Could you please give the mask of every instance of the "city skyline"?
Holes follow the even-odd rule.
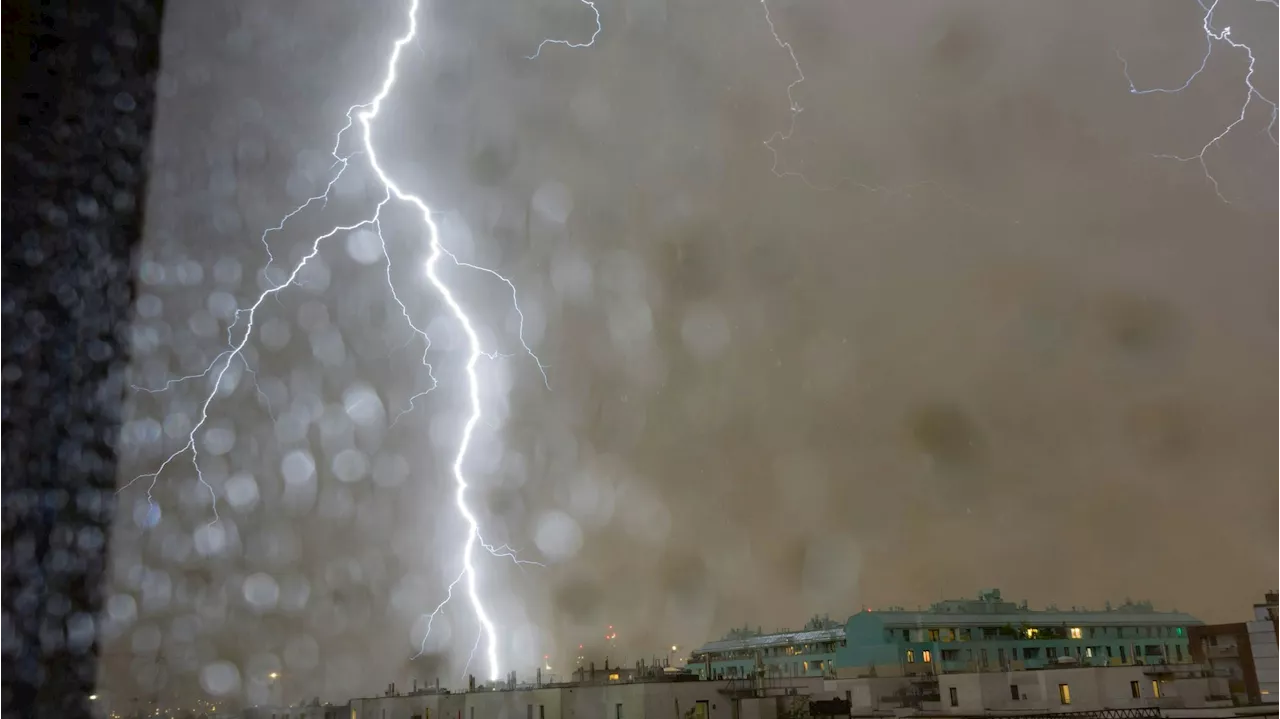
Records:
[[[736,626],[785,627],[821,614],[843,623],[864,608],[924,605],[995,586],[1034,605],[1083,606],[1143,598],[1209,622],[1230,621],[1277,583],[1274,383],[1275,148],[1267,114],[1276,79],[1271,4],[1152,3],[1131,14],[1102,1],[1064,7],[989,0],[937,7],[912,3],[542,2],[494,6],[389,1],[369,4],[171,4],[166,10],[156,127],[129,345],[117,488],[100,638],[104,694],[240,699],[376,692],[389,681],[479,681],[619,651],[626,664],[697,646]]]

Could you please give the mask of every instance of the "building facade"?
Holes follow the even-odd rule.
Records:
[[[846,641],[846,627],[816,616],[799,632],[784,631],[767,634],[747,629],[737,629],[724,638],[704,645],[693,652],[687,662],[687,669],[705,679],[730,679],[753,676],[757,673],[772,677],[823,677],[833,675],[837,653]]]
[[[758,692],[734,682],[661,680],[628,682],[572,683],[542,687],[528,687],[449,694],[389,696],[351,700],[349,719],[650,719],[778,719],[781,710],[821,693],[823,679],[795,680],[785,688],[776,687]]]
[[[1192,627],[1189,633],[1192,654],[1194,661],[1228,677],[1230,695],[1237,705],[1274,704],[1280,697],[1280,687],[1277,676],[1280,672],[1280,662],[1277,658],[1277,630],[1276,615],[1277,593],[1267,593],[1265,603],[1254,604],[1254,617],[1252,621]]]
[[[921,611],[867,609],[852,616],[842,627],[809,627],[804,631],[731,637],[707,644],[692,652],[687,667],[705,678],[748,676],[757,673],[773,676],[889,676],[1036,669],[1059,666],[1114,666],[1191,663],[1188,629],[1203,623],[1185,613],[1157,611],[1148,603],[1130,603],[1098,610],[1049,608],[1038,610],[1003,600],[998,590],[982,591],[977,599],[946,600]]]
[[[751,677],[719,681],[658,679],[629,682],[570,683],[540,687],[512,687],[452,694],[395,695],[350,701],[350,719],[775,719],[811,715],[808,710],[819,703],[839,704],[838,716],[911,717],[1045,716],[1058,714],[1080,717],[1086,712],[1117,711],[1128,717],[1224,717],[1232,715],[1203,712],[1231,706],[1216,683],[1226,684],[1189,665],[1134,665],[1115,667],[1058,667],[1034,670],[840,679]],[[910,689],[929,682],[933,688],[922,694]]]

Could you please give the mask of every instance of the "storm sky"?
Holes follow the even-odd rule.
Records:
[[[583,643],[593,658],[628,662],[716,638],[731,626],[796,627],[817,612],[843,619],[863,606],[921,605],[998,586],[1008,597],[1064,607],[1143,598],[1213,621],[1235,621],[1276,581],[1276,151],[1261,102],[1205,159],[1221,197],[1199,163],[1154,157],[1195,154],[1240,114],[1248,57],[1219,43],[1205,70],[1183,94],[1131,95],[1123,61],[1139,87],[1180,87],[1207,49],[1196,2],[770,2],[773,21],[803,67],[794,133],[771,153],[762,141],[788,129],[792,57],[774,41],[759,1],[601,1],[603,30],[591,48],[546,45],[536,60],[526,59],[546,36],[584,43],[596,27],[591,10],[571,0],[549,2],[426,3],[373,137],[387,172],[437,209],[444,244],[462,261],[496,269],[517,287],[524,337],[547,371],[523,351],[509,287],[487,273],[441,263],[494,358],[479,362],[484,416],[466,466],[485,538],[545,567],[476,555],[481,584],[499,631],[504,667],[527,675],[545,654],[561,673]],[[293,286],[264,302],[196,441],[220,520],[185,454],[158,476],[149,510],[145,477],[118,496],[102,685],[119,697],[271,699],[266,675],[283,674],[285,699],[369,695],[414,677],[457,686],[478,629],[464,597],[455,595],[416,662],[424,621],[457,573],[462,531],[449,470],[466,412],[465,339],[423,272],[427,237],[410,207],[392,202],[381,216],[387,253],[368,229],[326,239]],[[370,217],[382,191],[360,154],[330,194],[268,236],[273,269],[261,235],[335,176],[333,143],[348,107],[373,97],[408,3],[379,2],[168,3],[129,383],[152,388],[201,371],[224,350],[233,316],[298,262],[321,232]],[[157,395],[128,392],[121,485],[183,446],[211,384],[198,377]],[[1256,49],[1256,87],[1276,98],[1276,9],[1262,2],[1223,1],[1216,23]],[[608,624],[619,628],[618,649],[599,646]],[[359,149],[350,131],[339,154]]]

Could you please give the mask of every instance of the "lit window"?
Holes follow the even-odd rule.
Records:
[[[1136,699],[1141,698],[1141,692],[1140,683],[1137,681],[1131,681],[1130,684],[1131,696]]]
[[[1085,656],[1091,659],[1094,655],[1094,651],[1093,647],[1087,647],[1085,650]]]
[[[931,650],[924,650],[922,653],[922,661],[925,663],[931,663]]]
[[[607,677],[611,681],[618,681],[620,677],[621,676],[617,673],[612,673]]]
[[[1078,627],[1071,627],[1070,630],[1070,638],[1075,639],[1081,639],[1083,635],[1082,629]]]
[[[1039,633],[1037,629],[1033,628],[1028,628],[1025,630],[1025,634],[1028,639],[1035,639]]]
[[[1152,680],[1152,689],[1153,697],[1160,698],[1161,694],[1160,685],[1158,680]]]
[[[1060,703],[1063,705],[1069,705],[1071,701],[1069,685],[1064,683],[1058,685]]]
[[[1178,627],[1176,628],[1175,629],[1175,634],[1180,637],[1184,635],[1184,630],[1182,627]]]
[[[910,664],[910,663],[914,663],[914,650],[908,649],[906,652],[906,662]]]

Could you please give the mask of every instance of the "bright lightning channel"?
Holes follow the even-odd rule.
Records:
[[[467,662],[468,669],[481,640],[487,638],[485,655],[490,682],[500,677],[496,630],[479,592],[473,555],[477,545],[495,557],[508,558],[520,565],[539,563],[521,560],[508,545],[496,546],[484,542],[478,520],[466,500],[468,483],[463,467],[477,424],[483,419],[477,365],[482,357],[493,358],[501,355],[484,350],[472,319],[449,286],[439,275],[439,260],[446,256],[457,266],[486,273],[506,284],[512,293],[513,306],[519,318],[518,337],[525,352],[536,362],[546,387],[550,388],[545,369],[524,338],[524,318],[513,282],[493,269],[461,261],[444,247],[431,208],[421,198],[404,190],[382,167],[373,139],[373,125],[398,79],[398,63],[404,47],[417,38],[420,0],[410,0],[407,31],[393,43],[383,83],[370,101],[348,108],[346,125],[337,132],[332,153],[338,170],[321,194],[309,198],[260,236],[268,258],[266,269],[275,261],[267,235],[282,231],[288,221],[316,203],[327,205],[330,193],[355,156],[362,153],[386,192],[369,217],[351,224],[339,225],[313,239],[310,250],[301,258],[281,283],[271,283],[248,308],[238,309],[228,330],[229,349],[219,353],[203,372],[170,380],[158,389],[134,388],[151,393],[163,392],[182,382],[213,376],[212,387],[202,402],[200,415],[183,446],[164,459],[155,471],[137,476],[118,490],[123,491],[142,479],[150,480],[146,494],[149,505],[154,506],[152,492],[161,474],[178,458],[188,453],[199,483],[210,493],[213,518],[209,525],[219,522],[216,492],[203,476],[199,463],[196,436],[208,420],[209,410],[231,365],[239,358],[257,381],[242,352],[253,335],[257,311],[268,298],[295,284],[306,264],[317,256],[324,241],[340,233],[371,226],[378,237],[387,260],[387,285],[411,330],[424,341],[423,358],[432,386],[409,399],[409,411],[417,400],[439,385],[427,357],[431,339],[413,320],[391,281],[391,262],[381,224],[381,210],[394,199],[416,207],[428,232],[429,255],[424,266],[427,279],[466,334],[469,353],[465,368],[470,409],[450,468],[456,486],[455,505],[468,527],[461,554],[462,571],[447,587],[446,596],[429,615],[422,645],[424,650],[433,622],[451,599],[456,585],[463,583],[481,630]],[[575,48],[590,47],[601,31],[599,11],[591,0],[580,0],[595,12],[596,29],[588,42],[580,43],[545,38],[529,58],[536,58],[547,43]],[[363,150],[346,155],[340,154],[343,135],[358,123]],[[238,340],[233,338],[241,317],[247,320]]]
[[[1251,104],[1255,99],[1271,107],[1271,119],[1265,131],[1274,144],[1279,141],[1275,132],[1278,111],[1277,102],[1266,98],[1253,84],[1256,62],[1252,46],[1232,38],[1232,28],[1228,26],[1216,31],[1213,25],[1213,17],[1220,0],[1215,0],[1207,6],[1203,0],[1196,1],[1204,12],[1202,24],[1206,45],[1206,51],[1199,65],[1179,87],[1139,89],[1130,75],[1127,61],[1117,50],[1117,56],[1123,64],[1124,75],[1130,86],[1130,92],[1135,95],[1160,94],[1177,94],[1187,89],[1206,68],[1215,43],[1224,43],[1234,49],[1243,50],[1248,60],[1247,70],[1243,80],[1245,97],[1238,116],[1203,146],[1197,154],[1188,156],[1165,154],[1155,156],[1159,158],[1176,160],[1180,162],[1198,162],[1222,203],[1231,203],[1223,194],[1218,181],[1211,172],[1206,161],[1206,155],[1211,148],[1216,146],[1244,120]],[[1279,7],[1280,0],[1256,0]]]

